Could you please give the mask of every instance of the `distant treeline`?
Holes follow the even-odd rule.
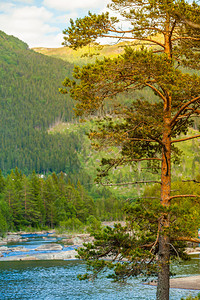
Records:
[[[2,234],[8,230],[24,230],[28,227],[37,229],[54,228],[71,229],[69,230],[77,229],[92,219],[101,220],[121,220],[123,217],[122,202],[105,192],[101,192],[95,200],[90,196],[79,181],[75,187],[67,178],[67,175],[61,172],[58,176],[54,173],[45,178],[38,176],[34,171],[30,176],[23,175],[17,168],[4,178],[0,170],[0,233]]]

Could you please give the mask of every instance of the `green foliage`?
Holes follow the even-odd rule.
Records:
[[[167,213],[170,217],[170,227],[164,229],[163,234],[167,233],[170,237],[170,247],[171,261],[174,259],[189,259],[184,251],[187,239],[186,238],[184,243],[184,237],[197,237],[198,231],[200,224],[200,203],[192,198],[187,198],[173,199],[170,207],[163,207],[159,200],[160,189],[158,185],[155,185],[151,188],[147,188],[144,193],[143,197],[127,202],[125,207],[126,217],[126,225],[122,227],[120,223],[115,224],[114,228],[108,227],[93,232],[95,239],[93,244],[85,244],[83,248],[78,249],[79,258],[87,260],[88,266],[88,272],[85,279],[94,278],[104,269],[110,270],[108,277],[117,280],[123,281],[132,276],[143,275],[143,279],[151,275],[156,275],[158,271],[157,261],[157,257],[159,249],[158,237],[159,233],[158,226],[158,221]],[[199,187],[193,182],[180,182],[173,182],[172,189],[176,190],[179,195],[183,193],[188,193],[200,195]],[[103,257],[107,260],[103,263],[98,261]],[[183,238],[183,242],[177,240]]]
[[[123,218],[123,213],[120,206],[116,205],[119,201],[113,198],[109,208],[109,214],[107,214],[107,207],[103,205],[101,206],[99,201],[95,202],[82,185],[78,182],[76,186],[69,182],[68,177],[63,172],[56,176],[56,172],[44,178],[34,172],[27,177],[16,168],[5,179],[2,175],[1,181],[4,182],[0,195],[0,234],[2,235],[8,230],[26,230],[52,228],[60,228],[60,230],[75,231],[83,230],[90,221],[91,231],[100,228],[99,217],[102,221],[107,220],[113,220],[112,215]],[[103,204],[105,201],[109,202],[109,198],[105,197]]]
[[[181,300],[199,300],[200,298],[200,292],[197,296],[193,297],[194,296],[189,296],[186,298],[181,298]]]
[[[117,13],[118,17],[110,17],[108,12],[98,15],[90,13],[84,18],[78,18],[75,22],[71,19],[71,26],[62,32],[66,35],[64,38],[64,44],[76,49],[95,41],[100,37],[113,37],[119,40],[129,40],[134,47],[141,43],[147,47],[151,45],[156,52],[167,51],[165,47],[166,37],[162,35],[166,35],[166,24],[163,20],[167,20],[169,33],[168,38],[171,44],[170,46],[174,56],[180,61],[188,66],[197,67],[199,59],[199,52],[197,50],[199,46],[199,26],[200,21],[199,16],[199,6],[195,1],[191,4],[186,1],[148,1],[144,3],[141,0],[131,1],[112,0],[108,7]],[[127,22],[129,22],[129,29],[127,32]],[[157,35],[162,36],[157,40]],[[134,43],[136,39],[138,43]]]
[[[72,45],[72,48],[75,49],[82,47],[96,40],[98,36],[102,34],[107,33],[107,30],[104,29],[109,22],[109,17],[108,13],[102,13],[102,15],[99,15],[93,14],[89,12],[89,16],[82,19],[83,18],[79,18],[74,22],[71,18],[70,21],[71,27],[63,31],[63,33],[68,35],[69,33],[69,38],[64,37],[65,42],[62,44],[67,45]],[[81,28],[81,34],[79,30],[79,29]]]
[[[1,212],[0,210],[0,237],[3,237],[6,233],[8,229],[8,225],[5,218],[4,217]]]
[[[87,225],[88,225],[87,230],[92,236],[96,231],[100,231],[101,229],[101,222],[98,220],[92,215],[90,215],[87,220]]]
[[[92,130],[89,136],[94,142],[95,149],[98,150],[105,147],[110,150],[114,146],[119,147],[118,154],[102,160],[102,169],[100,174],[100,178],[106,176],[111,168],[120,165],[130,164],[134,167],[134,161],[149,159],[145,166],[156,171],[159,166],[159,158],[163,148],[162,142],[163,126],[163,89],[167,90],[173,99],[172,110],[174,116],[182,103],[187,103],[189,97],[198,97],[200,82],[198,75],[191,75],[182,73],[174,67],[171,61],[167,59],[165,55],[157,55],[145,50],[135,51],[128,46],[125,50],[125,54],[115,59],[105,59],[94,64],[90,64],[81,68],[76,67],[74,71],[74,78],[80,81],[76,81],[68,79],[62,84],[69,88],[71,96],[77,101],[77,115],[92,114],[103,107],[105,102],[111,101],[113,95],[132,90],[147,88],[155,91],[155,97],[156,101],[152,103],[143,99],[133,100],[131,104],[116,105],[114,112],[114,117],[103,117],[97,122],[98,126],[97,130]],[[181,133],[186,134],[188,130],[188,127],[192,125],[193,120],[188,118],[182,120],[181,118],[172,125],[171,136],[174,138]],[[179,149],[173,145],[171,149],[173,156],[173,161],[178,164],[180,153]],[[150,159],[154,156],[154,160]]]
[[[60,227],[65,231],[75,232],[79,232],[84,228],[84,224],[78,219],[76,218],[72,218],[71,220],[71,218],[66,221],[61,221],[60,223]]]

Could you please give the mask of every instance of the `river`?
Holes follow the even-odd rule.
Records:
[[[84,263],[79,261],[55,260],[48,261],[4,261],[0,262],[0,300],[7,300],[13,299],[42,300],[66,299],[73,300],[109,300],[113,299],[126,300],[132,299],[145,300],[155,300],[156,288],[152,286],[144,285],[139,279],[130,279],[126,285],[124,284],[114,283],[103,276],[95,281],[94,282],[80,281],[77,279],[77,275],[85,273],[86,271]],[[190,261],[178,264],[172,268],[179,276],[194,275],[199,274],[200,260],[198,256]],[[193,291],[181,289],[170,289],[170,300],[178,300],[189,295],[197,295],[199,291]]]

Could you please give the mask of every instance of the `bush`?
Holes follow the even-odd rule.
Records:
[[[101,226],[101,222],[98,220],[92,215],[90,215],[87,220],[87,226],[88,224],[87,230],[90,234],[94,234],[96,231],[100,231],[102,227]]]
[[[194,297],[191,296],[191,295],[186,298],[181,298],[181,300],[200,300],[200,293],[198,293],[198,295]]]
[[[69,219],[65,221],[61,221],[59,224],[62,229],[68,231],[73,231],[71,232],[77,231],[81,231],[84,227],[84,225],[79,219],[75,218],[69,218]]]

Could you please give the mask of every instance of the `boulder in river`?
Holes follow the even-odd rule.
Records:
[[[62,239],[62,243],[65,245],[74,245],[74,243],[73,239]]]
[[[12,242],[19,242],[21,240],[21,236],[16,234],[11,234],[7,235],[4,239],[3,237],[3,242],[9,243]]]
[[[59,244],[45,244],[43,245],[42,245],[36,248],[35,250],[38,251],[56,251],[54,250],[61,251],[63,248],[63,246]]]
[[[30,251],[30,250],[22,246],[18,246],[14,247],[8,249],[13,252],[19,251],[22,252],[26,252]]]

